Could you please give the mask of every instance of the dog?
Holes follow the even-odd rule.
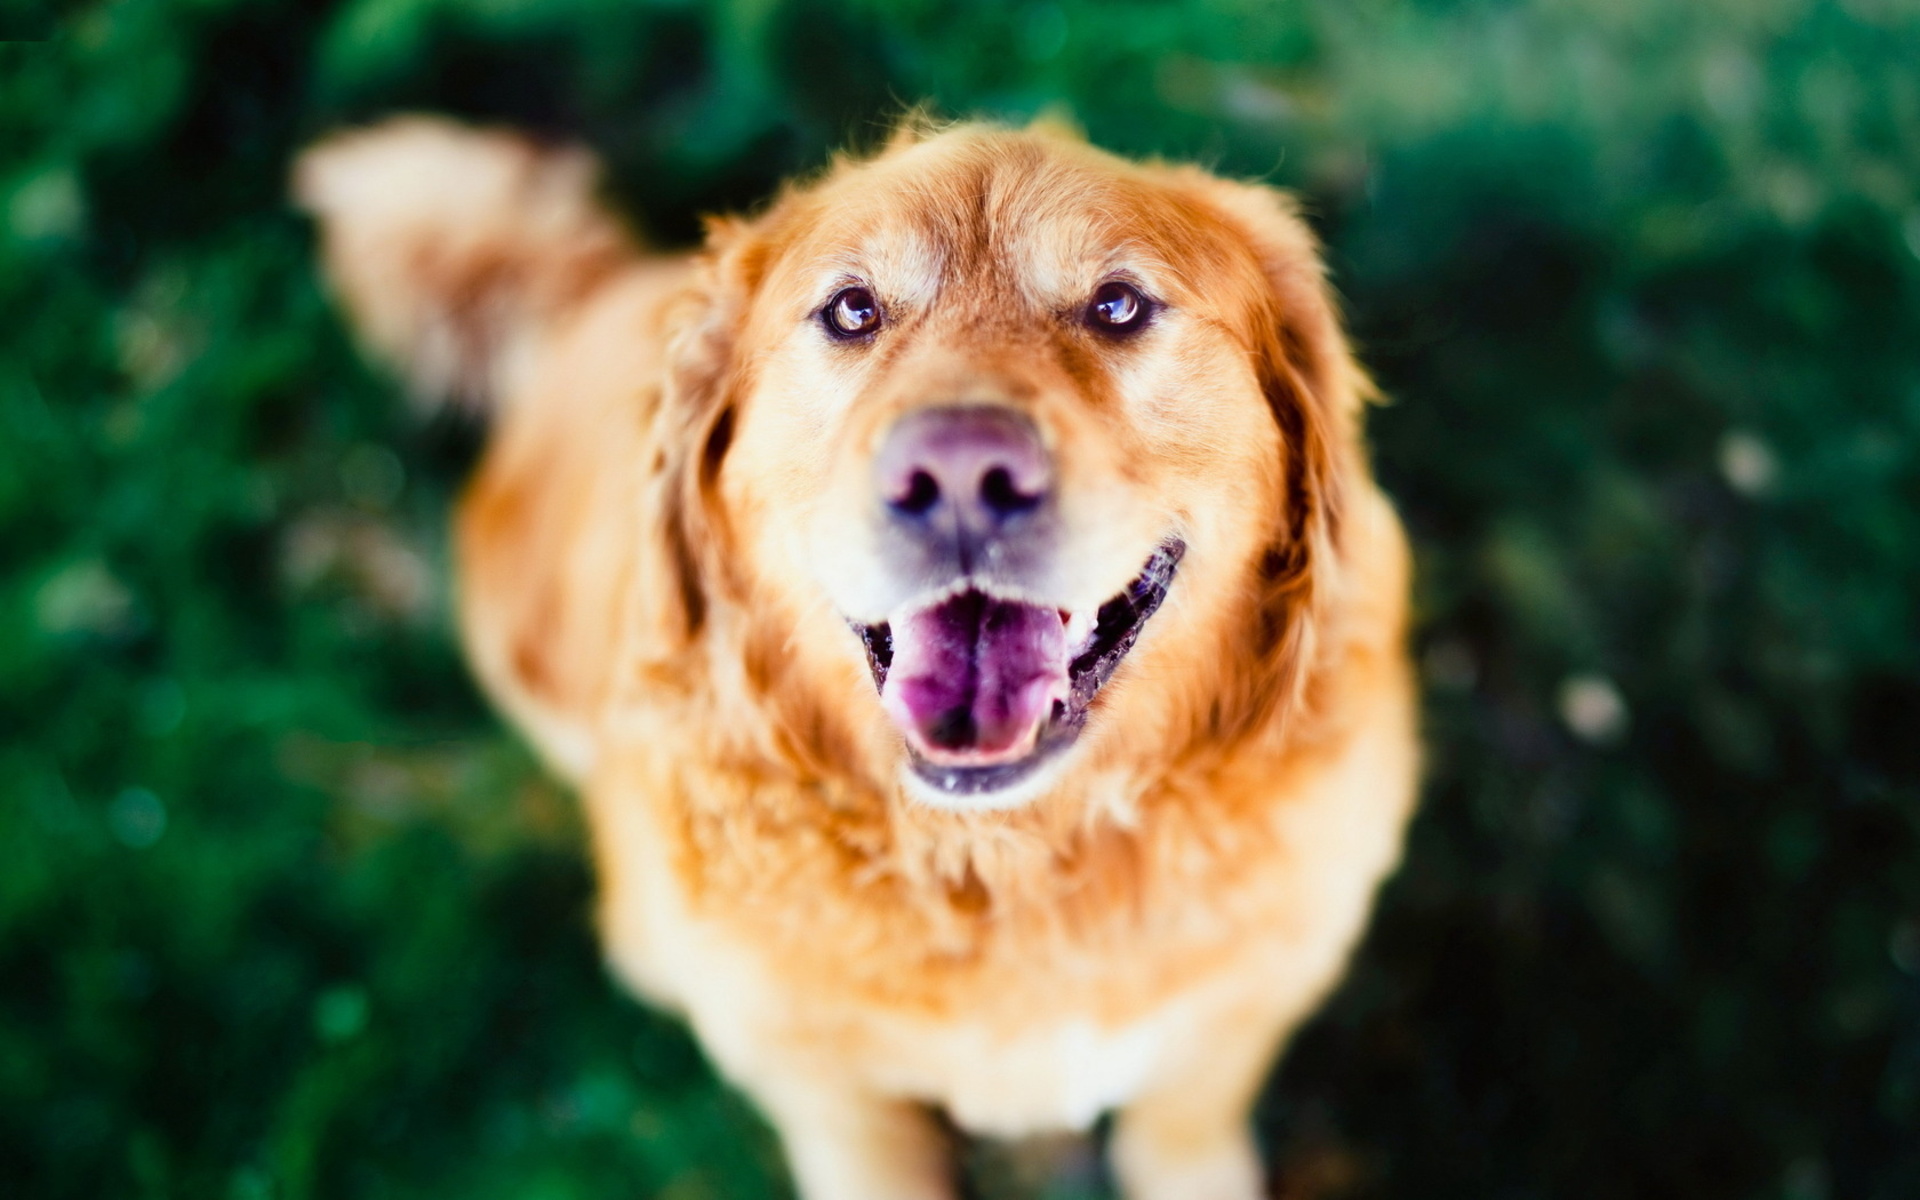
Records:
[[[1345,339],[1316,243],[1287,194],[1188,166],[1122,161],[1060,127],[906,121],[875,153],[842,157],[747,218],[713,219],[697,254],[652,254],[595,199],[597,167],[588,153],[419,116],[324,139],[296,164],[295,196],[317,218],[325,273],[370,355],[393,365],[417,394],[480,404],[490,415],[489,444],[457,511],[458,608],[466,649],[486,692],[584,799],[597,875],[599,927],[613,972],[639,996],[685,1016],[716,1068],[752,1097],[778,1130],[799,1192],[810,1200],[949,1200],[956,1192],[943,1122],[989,1137],[1082,1127],[1115,1110],[1109,1153],[1118,1184],[1132,1200],[1247,1200],[1264,1192],[1248,1110],[1282,1042],[1336,983],[1402,845],[1418,774],[1414,683],[1405,645],[1409,558],[1399,520],[1371,477],[1360,430],[1372,387]]]

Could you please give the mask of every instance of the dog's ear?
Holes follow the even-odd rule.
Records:
[[[1373,384],[1354,358],[1342,325],[1318,244],[1290,195],[1274,188],[1225,180],[1191,168],[1176,168],[1177,183],[1216,216],[1253,253],[1259,276],[1245,306],[1249,323],[1245,333],[1265,395],[1281,434],[1286,484],[1284,509],[1261,567],[1275,662],[1288,677],[1280,693],[1295,697],[1308,678],[1329,602],[1340,591],[1343,563],[1343,517],[1364,474],[1359,422],[1364,404],[1378,396]]]
[[[444,119],[410,116],[330,137],[302,153],[293,170],[293,198],[319,220],[326,271],[367,349],[399,370],[419,399],[434,401],[449,398],[479,404],[513,392],[517,374],[537,351],[545,332],[637,252],[626,230],[594,199],[599,165],[579,149],[543,147],[517,134],[468,128]]]
[[[692,646],[705,626],[714,594],[732,594],[734,584],[726,524],[717,497],[720,472],[732,441],[742,377],[738,342],[769,257],[775,212],[755,220],[709,218],[705,248],[696,259],[694,280],[672,304],[665,376],[649,442],[659,450],[647,485],[648,569],[659,585],[651,589],[650,642],[667,659]]]

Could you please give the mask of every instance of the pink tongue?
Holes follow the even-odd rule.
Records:
[[[1017,760],[1031,749],[1056,700],[1069,694],[1064,626],[1057,610],[999,600],[970,590],[892,625],[893,656],[882,693],[882,704],[918,752],[933,762],[957,765],[988,765]]]

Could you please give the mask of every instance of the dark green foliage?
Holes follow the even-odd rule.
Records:
[[[608,155],[616,194],[659,241],[691,239],[701,211],[749,206],[909,103],[1014,118],[1061,106],[1112,149],[1197,159],[1301,189],[1323,233],[1363,351],[1395,401],[1372,420],[1380,470],[1416,535],[1431,767],[1424,813],[1351,980],[1298,1040],[1260,1112],[1286,1196],[1875,1198],[1920,1196],[1920,65],[1920,12],[1895,0],[1174,3],[695,3],[691,0],[129,0],[44,6],[0,1],[0,35],[55,38],[0,44],[0,1166],[8,1194],[51,1197],[760,1196],[785,1187],[770,1137],[673,1024],[622,1000],[596,961],[577,820],[467,683],[445,616],[443,517],[475,439],[449,419],[422,426],[355,357],[313,278],[310,233],[281,201],[290,153],[321,130],[402,107],[431,107],[580,137]]]

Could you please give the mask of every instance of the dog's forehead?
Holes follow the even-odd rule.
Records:
[[[1015,293],[1028,304],[1049,309],[1078,302],[1103,279],[1125,275],[1170,286],[1179,273],[1175,243],[1193,240],[1193,220],[1167,191],[1116,161],[1017,136],[995,141],[923,146],[855,168],[823,191],[802,256],[816,293],[855,279],[878,289],[889,304],[928,305],[950,287],[961,286],[978,295]]]

